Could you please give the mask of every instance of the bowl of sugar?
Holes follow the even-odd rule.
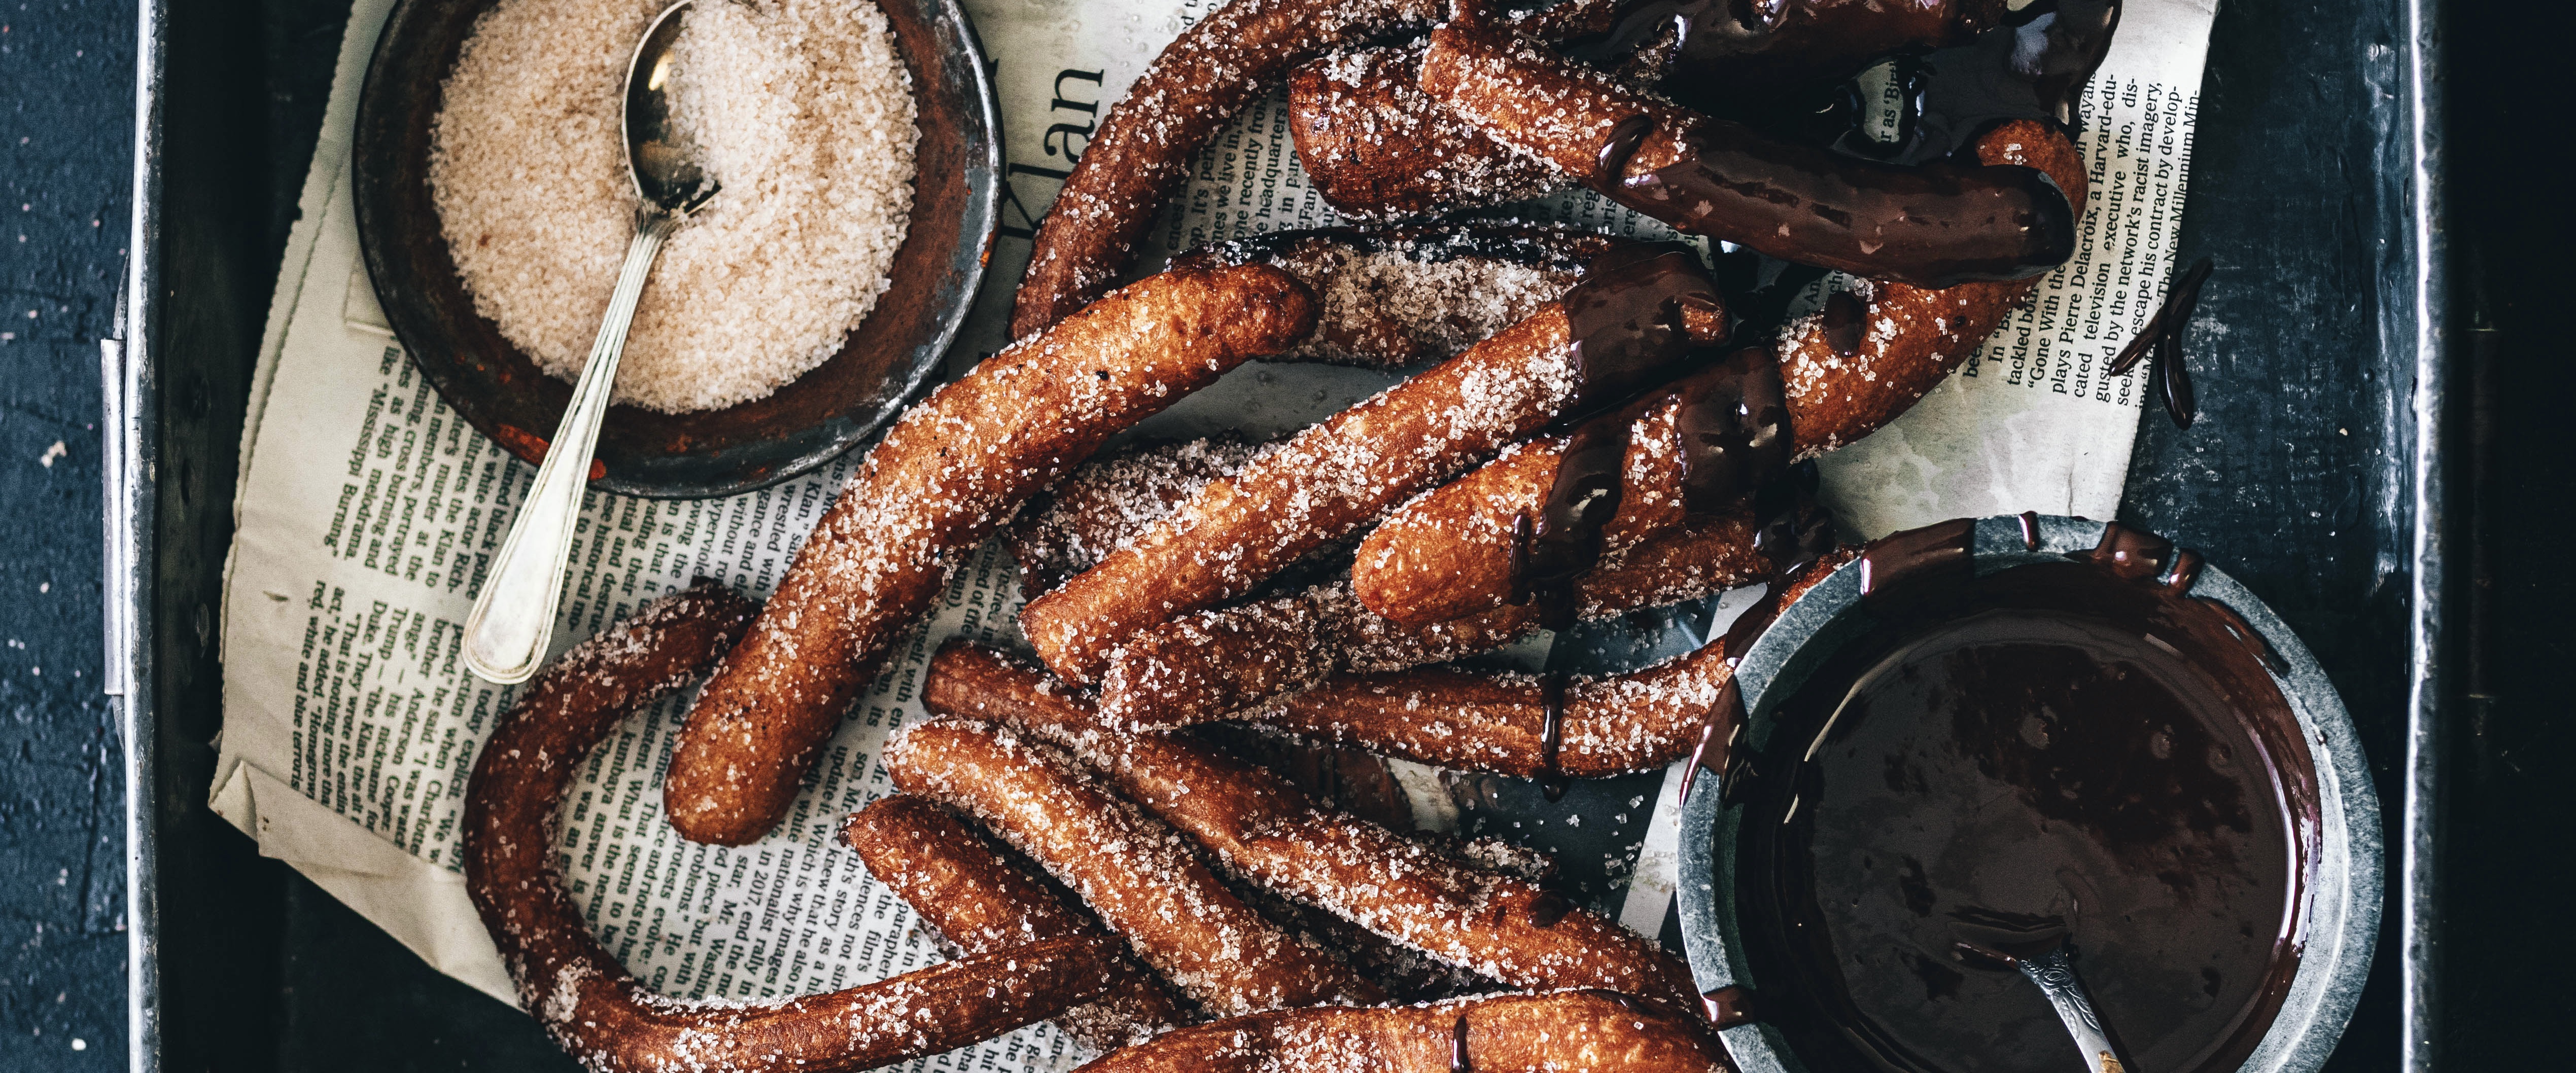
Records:
[[[648,498],[699,498],[747,492],[813,470],[878,433],[935,373],[973,305],[997,230],[1000,164],[998,107],[981,47],[957,0],[702,0],[689,8],[673,51],[674,121],[704,147],[721,191],[666,243],[635,313],[592,472],[592,488]],[[360,96],[352,163],[360,245],[385,317],[411,360],[463,420],[530,464],[542,459],[607,305],[640,201],[627,174],[621,110],[628,60],[662,0],[402,0],[388,18]]]

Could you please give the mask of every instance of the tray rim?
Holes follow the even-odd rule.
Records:
[[[2446,558],[2453,537],[2446,522],[2455,496],[2441,460],[2452,442],[2448,246],[2445,211],[2441,17],[2436,0],[2397,0],[2401,122],[2380,144],[2398,155],[2402,182],[2384,176],[2399,207],[2397,266],[2404,279],[2379,279],[2384,300],[2380,353],[2388,365],[2414,377],[2407,408],[2410,477],[2408,659],[2410,676],[2398,777],[2403,791],[2389,835],[2397,850],[2400,1070],[2430,1073],[2437,1065],[2440,1004],[2432,983],[2440,964],[2440,887],[2434,868],[2442,782],[2439,766],[2453,675]],[[163,806],[154,783],[160,749],[149,641],[158,626],[151,609],[161,432],[145,415],[159,414],[156,333],[165,303],[159,268],[164,97],[172,0],[138,0],[133,152],[126,267],[116,305],[114,337],[101,340],[103,513],[103,689],[123,739],[129,1066],[137,1073],[162,1070],[158,952],[160,933],[155,816]]]

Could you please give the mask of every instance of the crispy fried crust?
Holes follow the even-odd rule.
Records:
[[[1137,242],[1198,151],[1251,102],[1278,85],[1299,65],[1340,48],[1433,24],[1446,9],[1438,0],[1234,0],[1179,35],[1110,110],[1039,226],[1031,261],[1016,296],[1011,328],[1015,337],[1028,337],[1081,309],[1108,289],[1127,267]]]
[[[1885,281],[1856,281],[1849,292],[1858,303],[1855,325],[1839,343],[1821,310],[1784,327],[1778,348],[1797,455],[1804,459],[1855,441],[1894,419],[1949,375],[2036,286],[2036,280],[1968,283],[1938,290]],[[1564,436],[1536,440],[1403,507],[1363,540],[1353,566],[1352,590],[1366,607],[1397,622],[1428,623],[1483,613],[1513,600],[1514,519],[1540,513],[1562,457]],[[1681,523],[1681,467],[1668,406],[1637,421],[1624,463],[1622,496],[1617,514],[1603,530],[1604,547],[1616,550]],[[2069,191],[2080,214],[2085,186],[2080,157],[2066,137],[2034,121],[2000,125],[1977,141],[1982,161],[2040,168]]]
[[[1336,582],[1287,596],[1187,615],[1141,633],[1113,653],[1100,686],[1100,712],[1109,723],[1137,733],[1165,730],[1195,722],[1227,718],[1346,673],[1371,674],[1442,662],[1500,648],[1536,630],[1539,614],[1526,604],[1500,605],[1472,614],[1421,625],[1406,625],[1377,614],[1353,597],[1349,584]],[[1693,599],[1758,579],[1767,566],[1753,547],[1754,527],[1747,515],[1688,520],[1631,547],[1617,549],[1577,580],[1579,617],[1596,618]]]
[[[1548,160],[1608,197],[1692,233],[1733,241],[1782,260],[1842,270],[1864,278],[1899,279],[1930,286],[2038,274],[2072,253],[2076,217],[2064,195],[2021,168],[1886,165],[1818,147],[1774,139],[1741,125],[1711,118],[1617,84],[1611,77],[1494,30],[1453,24],[1434,30],[1419,73],[1423,91],[1487,134]]]
[[[965,1046],[1062,1012],[1099,994],[1118,951],[1112,942],[1076,937],[1019,944],[853,989],[775,1001],[705,1002],[664,997],[648,991],[592,938],[554,863],[554,823],[560,799],[591,748],[622,720],[705,669],[741,634],[755,606],[718,585],[702,582],[577,645],[533,682],[501,720],[479,756],[467,788],[463,848],[467,890],[527,1008],[566,1051],[595,1071],[760,1070],[858,1070]]]
[[[1250,266],[1169,272],[1125,288],[1055,328],[993,356],[906,413],[875,448],[803,545],[772,600],[692,708],[664,787],[666,812],[685,838],[741,845],[762,836],[783,815],[819,748],[895,644],[945,585],[956,552],[979,544],[1026,499],[1112,436],[1243,361],[1290,346],[1313,330],[1314,302],[1304,288],[1275,267]]]
[[[1615,923],[1584,912],[1528,882],[1462,864],[1450,853],[1345,815],[1318,809],[1288,781],[1216,750],[1188,733],[1142,736],[1103,732],[1088,705],[1033,670],[1012,664],[992,651],[952,644],[935,659],[923,702],[934,711],[1013,722],[1071,747],[1105,772],[1126,795],[1191,837],[1233,872],[1293,900],[1316,906],[1452,964],[1522,988],[1606,987],[1686,1011],[1697,1003],[1686,966]]]
[[[1341,676],[1242,717],[1321,740],[1352,744],[1390,755],[1457,769],[1495,772],[1525,779],[1544,775],[1545,682],[1537,675],[1427,666],[1402,672]],[[1719,645],[1711,644],[1684,656],[1629,674],[1571,681],[1566,687],[1557,772],[1574,779],[1656,770],[1687,754],[1731,673]]]
[[[1022,610],[1021,626],[1042,659],[1059,675],[1076,682],[1096,682],[1114,648],[1142,630],[1246,594],[1301,557],[1350,536],[1401,501],[1487,457],[1551,420],[1570,397],[1574,384],[1567,360],[1567,320],[1560,305],[1553,303],[1456,357],[1310,428],[1257,458],[1232,477],[1211,482],[1146,535]]]
[[[2006,0],[1911,0],[1897,5],[1864,0],[1789,0],[1762,5],[1758,21],[1702,28],[1691,36],[1687,50],[1669,28],[1676,14],[1673,4],[1620,5],[1617,29],[1603,16],[1592,24],[1642,46],[1643,55],[1628,59],[1663,81],[1660,88],[1694,108],[1739,114],[1749,110],[1775,109],[1791,96],[1839,83],[1892,56],[1921,54],[1970,42],[1978,32],[2002,24],[2007,12]]]
[[[1534,675],[1434,667],[1376,675],[1346,675],[1242,717],[1304,736],[1440,766],[1534,778],[1547,772],[1543,740],[1546,711],[1544,680]],[[1720,641],[1713,641],[1690,654],[1629,674],[1570,681],[1566,689],[1557,773],[1574,778],[1600,777],[1659,769],[1688,755],[1731,673]],[[1848,558],[1838,553],[1797,576],[1780,602],[1784,607]]]
[[[1075,892],[1145,962],[1190,999],[1220,1016],[1315,1004],[1383,1001],[1383,993],[1325,951],[1306,948],[1233,895],[1173,830],[1099,784],[1072,757],[1012,730],[942,719],[909,728],[890,744],[882,761],[898,787],[968,813]]]
[[[897,795],[875,801],[849,817],[839,835],[873,874],[966,955],[983,954],[1065,937],[1108,939],[1107,933],[1081,912],[1064,904],[1050,888],[1013,865],[967,824],[925,798]],[[1169,988],[1131,957],[1121,954],[1110,968],[1111,980],[1100,1000],[1058,1014],[1054,1022],[1079,1044],[1101,1053],[1151,1038],[1186,1022],[1182,1007]]]
[[[1267,263],[1290,272],[1318,296],[1321,304],[1316,333],[1281,357],[1380,368],[1395,368],[1446,360],[1564,295],[1594,257],[1630,241],[1568,227],[1502,222],[1469,221],[1411,225],[1273,232],[1201,247],[1176,257],[1173,265]]]
[[[1289,79],[1290,126],[1300,160],[1319,193],[1343,213],[1379,217],[1416,216],[1523,200],[1574,183],[1576,179],[1544,160],[1500,142],[1451,115],[1415,84],[1422,49],[1382,47],[1347,51],[1300,66]]]
[[[1402,627],[1368,611],[1352,598],[1347,583],[1333,582],[1290,594],[1237,606],[1192,613],[1144,631],[1113,652],[1100,684],[1102,718],[1136,734],[1158,732],[1197,722],[1219,720],[1280,695],[1307,688],[1351,669],[1385,670],[1455,659],[1503,646],[1534,629],[1536,617],[1520,607],[1419,628]]]
[[[1713,1037],[1687,1020],[1599,990],[1470,999],[1408,1007],[1297,1010],[1222,1021],[1170,1033],[1149,1044],[1112,1053],[1083,1067],[1077,1073],[1394,1073],[1533,1073],[1544,1070],[1576,1070],[1592,1073],[1732,1073]]]
[[[1821,311],[1784,326],[1777,349],[1802,456],[1812,456],[1855,441],[1896,418],[1956,369],[2039,284],[2036,279],[1964,283],[1941,290],[1890,281],[1857,280],[1850,292],[1863,306],[1858,343],[1847,353],[1838,347]],[[1980,162],[1991,165],[2016,165],[2040,170],[2066,193],[2074,214],[2080,219],[2088,199],[2087,175],[2080,152],[2063,134],[2037,121],[2019,120],[2000,124],[1974,142]]]
[[[1075,468],[1016,517],[1003,534],[1020,569],[1022,595],[1034,598],[1132,542],[1208,482],[1239,470],[1257,449],[1255,445],[1232,439],[1199,440],[1148,444],[1095,459]]]

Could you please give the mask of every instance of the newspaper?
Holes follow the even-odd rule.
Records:
[[[417,373],[384,321],[359,255],[348,170],[355,94],[391,0],[357,0],[275,295],[254,386],[222,620],[226,705],[212,808],[442,971],[507,1002],[512,991],[458,874],[460,795],[484,733],[516,692],[474,679],[460,666],[461,622],[534,472],[470,430]],[[2030,509],[2106,517],[2119,500],[2145,377],[2106,378],[2106,362],[2153,310],[2169,277],[2212,6],[2198,0],[2131,0],[2114,49],[2084,104],[2093,191],[2077,253],[1961,372],[1889,429],[1826,460],[1827,494],[1858,537],[1955,516]],[[749,847],[719,848],[682,842],[661,818],[658,786],[685,697],[628,722],[600,747],[567,800],[561,848],[568,882],[605,946],[655,989],[682,996],[776,997],[861,983],[937,961],[936,939],[831,836],[841,816],[890,790],[877,756],[888,731],[914,716],[923,661],[938,642],[961,634],[1011,643],[1019,594],[1009,557],[990,545],[971,557],[928,622],[856,706],[781,829]],[[1162,46],[1219,0],[967,1],[996,73],[1007,142],[1003,233],[984,292],[947,370],[952,376],[1004,343],[1007,308],[1039,217],[1100,119]],[[768,490],[717,500],[666,503],[593,493],[586,502],[555,640],[558,650],[701,574],[765,596],[852,466],[850,459]],[[1335,222],[1298,167],[1275,94],[1213,145],[1154,230],[1148,263],[1200,241]],[[1265,437],[1296,429],[1391,383],[1383,373],[1309,365],[1254,365],[1154,419],[1154,432],[1183,435],[1230,428]],[[1041,1026],[913,1066],[920,1069],[1068,1068],[1082,1056],[1051,1027]],[[1644,843],[1626,919],[1652,930],[1670,899],[1673,828],[1665,815]],[[1629,233],[1661,234],[1660,227],[1584,194],[1548,203],[1558,218]]]

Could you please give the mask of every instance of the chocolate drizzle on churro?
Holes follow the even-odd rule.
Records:
[[[1569,365],[1574,384],[1566,413],[1577,416],[1594,412],[1665,379],[1697,349],[1687,322],[1691,313],[1720,311],[1723,305],[1694,252],[1676,243],[1615,248],[1596,259],[1582,280],[1561,299],[1569,322]],[[1580,422],[1570,435],[1558,473],[1539,516],[1516,519],[1512,554],[1516,590],[1539,605],[1543,626],[1560,630],[1574,623],[1576,578],[1600,559],[1600,530],[1617,511],[1623,463],[1635,404]]]
[[[1826,340],[1837,355],[1848,359],[1858,353],[1863,336],[1865,305],[1849,291],[1836,291],[1825,300],[1821,313],[1820,326]]]
[[[1777,358],[1768,348],[1750,347],[1737,350],[1672,384],[1575,426],[1567,441],[1540,514],[1515,518],[1511,565],[1517,595],[1537,603],[1542,626],[1562,632],[1576,619],[1575,579],[1600,561],[1604,527],[1618,513],[1628,446],[1638,421],[1666,404],[1675,405],[1674,426],[1685,511],[1703,517],[1735,506],[1766,491],[1775,493],[1756,546],[1774,561],[1775,576],[1763,607],[1742,617],[1726,648],[1733,660],[1774,611],[1786,581],[1832,546],[1832,526],[1810,497],[1812,481],[1786,482],[1793,440]],[[1567,787],[1558,766],[1566,682],[1562,673],[1553,671],[1541,682],[1546,707],[1538,782],[1549,800],[1558,800]],[[1721,722],[1741,722],[1731,714],[1741,703],[1731,680],[1704,728],[1696,755],[1706,757]]]
[[[2040,274],[2064,262],[2074,252],[2075,220],[2067,197],[2038,170],[2013,166],[1963,166],[1942,161],[1903,167],[1770,137],[1741,124],[1709,119],[1676,134],[1685,147],[1679,159],[1645,173],[1625,176],[1604,191],[1615,200],[1690,233],[1729,238],[1774,256],[1937,289],[1976,280],[2015,280]]]
[[[1466,1015],[1462,1014],[1456,1020],[1452,1029],[1449,1065],[1451,1073],[1472,1073],[1473,1068],[1468,1051],[1468,1023]]]
[[[1784,389],[1776,356],[1765,347],[1739,349],[1719,363],[1676,384],[1670,393],[1680,404],[1675,418],[1685,506],[1692,515],[1707,515],[1735,506],[1743,497],[1779,480],[1788,470],[1792,440]]]
[[[1669,375],[1695,346],[1688,327],[1687,310],[1721,310],[1724,303],[1693,250],[1679,243],[1659,243],[1615,248],[1594,259],[1583,278],[1560,299],[1569,327],[1568,362],[1573,385],[1565,413],[1578,416],[1628,397]]]
[[[1560,893],[1553,891],[1543,891],[1531,900],[1528,909],[1532,924],[1542,929],[1551,928],[1563,920],[1572,908],[1570,902]]]
[[[1602,182],[1617,182],[1629,159],[1652,130],[1654,123],[1650,117],[1640,114],[1630,116],[1620,121],[1613,129],[1602,146],[1597,159],[1596,174]]]
[[[1656,64],[1667,72],[1665,89],[1692,106],[1709,112],[1777,104],[1782,97],[1854,76],[1886,55],[1916,53],[1964,43],[2007,18],[2006,0],[1919,0],[1899,5],[1811,0],[1746,3],[1742,0],[1633,0],[1620,5],[1608,35],[1576,53],[1598,61],[1627,56],[1660,42],[1670,42]]]
[[[1738,505],[1746,495],[1775,481],[1787,468],[1791,443],[1784,390],[1775,358],[1767,348],[1745,348],[1704,367],[1665,388],[1583,422],[1571,432],[1538,519],[1516,523],[1513,566],[1516,587],[1540,608],[1542,625],[1554,630],[1571,626],[1577,610],[1573,596],[1576,578],[1600,561],[1604,527],[1615,517],[1621,502],[1625,460],[1636,424],[1655,410],[1676,403],[1674,451],[1680,462],[1684,508],[1694,516],[1708,516]]]

